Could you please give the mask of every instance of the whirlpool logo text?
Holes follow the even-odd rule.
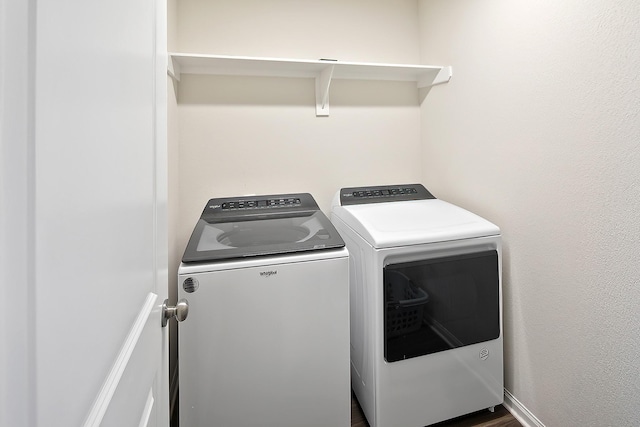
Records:
[[[273,275],[277,275],[277,270],[270,270],[268,271],[264,271],[260,272],[260,276],[265,277],[269,277]]]

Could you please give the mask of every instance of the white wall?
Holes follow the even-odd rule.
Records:
[[[640,264],[637,257],[640,252],[640,72],[640,4],[635,0],[542,1],[510,0],[420,0],[421,48],[423,62],[453,64],[455,76],[444,91],[432,91],[422,107],[423,181],[437,196],[476,211],[502,227],[505,246],[504,264],[506,388],[547,426],[590,425],[640,425]]]
[[[413,63],[419,57],[417,7],[417,0],[266,0],[180,0],[178,14],[178,45],[181,52],[268,57],[287,57],[303,59],[333,58],[348,61]]]
[[[454,77],[449,84],[432,89],[421,106],[409,84],[333,81],[330,118],[315,118],[313,81],[302,79],[183,76],[177,105],[179,150],[177,246],[180,253],[207,198],[252,193],[309,191],[327,212],[333,193],[341,186],[421,181],[438,196],[473,210],[500,225],[504,234],[506,388],[547,425],[635,425],[640,421],[634,409],[640,406],[639,321],[636,314],[640,300],[638,254],[640,227],[636,221],[640,192],[639,112],[640,10],[636,0],[608,1],[441,0],[315,1],[226,1],[182,0],[178,3],[176,49],[183,52],[314,59],[328,57],[357,61],[454,65]]]
[[[180,214],[177,246],[183,248],[205,203],[212,197],[293,192],[311,192],[327,214],[333,194],[342,186],[413,182],[420,179],[420,114],[418,94],[413,83],[334,80],[330,87],[330,117],[315,117],[314,79],[301,79],[195,76],[182,74],[178,96],[179,136],[179,196]],[[178,47],[183,52],[309,59],[336,58],[348,61],[410,63],[417,63],[419,59],[418,0],[297,1],[283,0],[220,1],[180,0],[178,10]]]
[[[32,48],[35,29],[34,2],[21,0],[0,0],[0,300],[2,304],[0,319],[0,426],[34,426],[35,418],[32,403],[36,395],[34,372],[35,368],[35,332],[32,309],[34,302],[34,238],[33,225],[34,137],[32,129],[34,107],[33,98],[34,82],[33,67],[35,55]]]

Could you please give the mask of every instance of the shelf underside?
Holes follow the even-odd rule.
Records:
[[[191,54],[170,53],[169,74],[179,81],[181,74],[200,74],[312,78],[316,78],[317,115],[328,115],[328,96],[331,79],[379,80],[396,81],[409,81],[416,82],[418,89],[448,82],[453,74],[450,66],[436,66],[347,62],[324,59],[318,60],[303,60]]]
[[[348,62],[325,60],[301,60],[266,58],[181,54],[170,54],[178,73],[193,74],[237,75],[254,76],[301,77],[313,78],[318,76],[323,70],[330,66],[334,67],[332,78],[341,79],[357,79],[407,81],[416,81],[419,86],[428,86],[427,80],[433,81],[441,70],[449,67],[435,66],[390,64]]]

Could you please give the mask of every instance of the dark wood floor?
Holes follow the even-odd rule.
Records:
[[[498,405],[493,413],[487,410],[471,414],[451,420],[439,423],[432,426],[443,427],[522,427],[522,425],[514,418],[512,414],[501,405]],[[351,427],[370,427],[354,395],[352,393],[351,418]]]
[[[512,414],[501,405],[498,405],[493,413],[487,410],[471,414],[436,424],[430,427],[522,427],[522,425],[514,418]],[[351,427],[370,427],[355,397],[352,392],[351,411]],[[176,407],[173,412],[170,425],[173,427],[179,427],[178,414],[178,408]]]

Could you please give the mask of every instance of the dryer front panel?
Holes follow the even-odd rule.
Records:
[[[501,269],[501,241],[499,236],[475,238],[381,250],[377,251],[376,263],[379,275],[375,283],[378,294],[376,309],[377,340],[375,348],[375,427],[391,427],[401,425],[424,426],[494,406],[503,402],[503,359]]]
[[[383,275],[384,357],[387,362],[394,362],[496,339],[500,336],[500,301],[498,252],[494,249],[446,256],[428,256],[423,259],[405,262],[395,262],[385,265]]]

